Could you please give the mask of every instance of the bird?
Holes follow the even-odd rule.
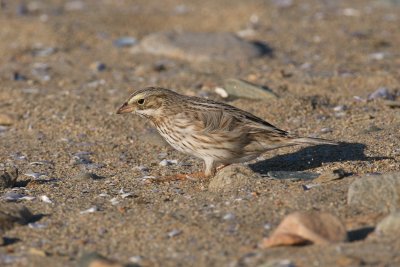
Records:
[[[155,127],[163,138],[176,150],[204,160],[204,169],[201,176],[208,178],[214,176],[218,169],[234,163],[241,163],[253,160],[269,150],[296,145],[318,145],[322,144],[337,145],[337,142],[325,139],[308,137],[302,137],[289,133],[250,113],[228,104],[194,96],[187,96],[162,87],[147,87],[133,92],[129,97],[117,110],[117,114],[133,113],[149,120]]]

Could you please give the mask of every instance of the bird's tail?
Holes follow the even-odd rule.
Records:
[[[297,145],[301,144],[318,145],[322,144],[335,145],[339,145],[339,143],[334,141],[329,140],[320,138],[304,137],[301,137],[297,138],[293,138],[289,143]]]

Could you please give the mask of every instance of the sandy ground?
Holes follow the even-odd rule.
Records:
[[[388,238],[374,239],[365,235],[385,214],[347,206],[347,191],[350,184],[364,174],[393,172],[400,170],[400,109],[390,109],[382,99],[362,101],[380,87],[386,87],[393,94],[399,93],[400,65],[400,6],[387,1],[296,1],[287,7],[280,7],[273,1],[155,1],[133,1],[89,0],[75,10],[64,1],[38,1],[26,11],[18,7],[18,1],[5,0],[0,13],[0,112],[12,118],[11,126],[2,130],[0,138],[0,162],[11,162],[20,169],[20,188],[15,191],[37,198],[21,202],[34,213],[44,215],[37,221],[43,228],[18,226],[4,233],[11,241],[0,249],[4,264],[6,255],[10,266],[74,266],[84,253],[95,251],[109,258],[128,263],[133,256],[142,266],[254,266],[288,259],[296,266],[400,266],[400,241]],[[134,89],[150,85],[164,86],[185,94],[206,95],[213,99],[222,100],[213,90],[228,78],[242,78],[270,88],[281,97],[275,100],[259,101],[236,99],[228,103],[249,111],[284,129],[306,136],[315,136],[347,142],[339,147],[298,147],[275,150],[264,155],[264,160],[251,163],[255,170],[322,172],[342,168],[351,176],[305,191],[301,186],[308,182],[299,181],[260,179],[250,191],[228,194],[209,193],[207,181],[178,181],[167,183],[149,183],[141,178],[145,175],[157,176],[198,171],[202,166],[200,161],[175,151],[161,140],[148,122],[134,116],[117,116],[115,110]],[[249,28],[250,20],[255,21],[252,33],[245,38],[266,42],[272,49],[272,55],[241,64],[214,62],[204,64],[130,53],[128,48],[118,48],[112,42],[121,36],[133,36],[139,40],[150,33],[170,30],[228,32],[238,32]],[[285,215],[297,210],[317,210],[331,212],[339,217],[353,234],[352,242],[326,246],[284,247],[269,249],[258,249],[258,243],[276,227]],[[187,163],[165,167],[158,165],[162,158]],[[92,69],[94,62],[102,62],[107,66],[103,72]],[[102,179],[86,178],[79,174],[91,171]],[[32,172],[47,174],[36,180],[26,175]],[[31,71],[40,68],[40,63],[46,64],[44,74]],[[97,207],[97,212],[80,214],[93,206]],[[45,252],[46,256],[34,255],[32,248]],[[40,201],[42,195],[48,196],[52,203]],[[333,109],[342,105],[347,107],[343,110]],[[132,194],[122,199],[122,192]],[[1,195],[11,190],[2,188]],[[41,165],[31,163],[41,161]]]

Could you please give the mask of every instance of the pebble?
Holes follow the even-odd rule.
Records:
[[[335,216],[329,213],[313,211],[308,211],[306,212],[302,211],[292,213],[286,216],[269,238],[264,239],[261,245],[264,248],[268,248],[278,246],[287,246],[311,243],[322,245],[346,241],[347,237],[347,232],[342,222]]]
[[[0,189],[9,188],[14,186],[17,181],[18,175],[18,169],[14,166],[10,165],[0,164]]]
[[[395,211],[400,208],[400,173],[391,173],[391,174],[367,176],[360,177],[351,184],[348,191],[347,200],[347,204],[355,208],[362,208],[379,212],[384,212]]]
[[[140,264],[144,259],[144,257],[139,255],[134,255],[136,256],[132,256],[129,258],[129,262],[137,264]]]
[[[390,93],[389,89],[385,87],[379,87],[377,90],[370,94],[367,98],[368,100],[372,100],[376,99],[381,98],[388,100],[395,100],[395,96],[396,97],[394,94]]]
[[[113,197],[115,198],[110,199],[110,201],[112,205],[116,205],[119,204],[119,201],[117,197]]]
[[[24,225],[29,223],[33,218],[33,214],[24,206],[18,204],[12,203],[0,203],[0,233],[9,229],[10,229],[16,224]]]
[[[220,87],[216,87],[215,89],[215,93],[222,97],[222,98],[226,98],[230,95],[228,93],[224,88]]]
[[[396,237],[400,235],[400,210],[396,212],[390,214],[377,224],[376,228],[375,229],[375,233],[379,236],[393,237],[394,236]]]
[[[239,61],[243,61],[262,56],[270,51],[267,46],[261,44],[257,45],[247,41],[231,33],[221,32],[200,32],[196,33],[192,32],[161,32],[151,34],[143,38],[139,45],[132,48],[131,53],[147,53],[160,56],[164,56],[183,60],[199,62],[214,61],[213,60],[234,62]]]
[[[365,129],[361,130],[360,133],[367,134],[374,133],[372,132],[377,132],[383,130],[383,129],[375,125],[371,125],[369,126]]]
[[[56,51],[56,49],[52,47],[45,47],[43,48],[37,48],[32,50],[32,54],[33,56],[42,57],[48,56],[52,54]]]
[[[359,10],[351,8],[346,8],[342,10],[342,13],[344,16],[357,17],[361,15],[361,12]]]
[[[96,206],[92,206],[94,207],[90,207],[89,209],[81,211],[80,214],[93,213],[97,211],[98,211],[98,207]]]
[[[35,77],[42,81],[48,81],[52,78],[51,77],[49,74],[50,66],[47,64],[38,62],[34,64],[32,69],[31,72]]]
[[[39,197],[40,200],[46,203],[50,204],[54,203],[49,199],[50,198],[45,195],[43,195]]]
[[[235,215],[232,213],[228,213],[223,216],[223,220],[231,220],[235,219]]]
[[[134,194],[129,192],[121,194],[121,196],[123,199],[126,198],[130,198],[134,196]]]
[[[174,229],[172,230],[169,232],[168,232],[167,236],[170,238],[176,237],[177,236],[183,233],[182,232],[182,231],[178,229]]]
[[[96,71],[98,72],[105,71],[107,68],[106,64],[105,64],[101,62],[97,61],[92,63],[91,63],[89,67],[92,71]]]
[[[328,133],[333,132],[333,129],[328,127],[327,128],[323,128],[319,131],[322,133]]]
[[[176,165],[178,162],[177,160],[171,160],[163,159],[159,164],[159,165],[164,166]]]
[[[48,256],[48,253],[47,255],[46,251],[35,248],[29,248],[28,253],[32,255],[44,257]]]
[[[11,126],[13,124],[13,120],[11,116],[3,113],[1,114],[0,115],[0,125],[5,126]]]
[[[9,127],[0,125],[0,134],[1,134],[5,132],[9,129]]]
[[[112,260],[106,258],[99,254],[95,252],[91,252],[93,253],[86,253],[79,259],[77,267],[123,267],[126,266],[122,264]]]
[[[252,188],[255,184],[256,179],[261,179],[262,177],[258,174],[252,171],[249,167],[239,164],[234,164],[227,166],[217,172],[215,176],[211,180],[209,184],[208,189],[212,192],[226,192],[239,191],[246,190]]]
[[[378,60],[376,61],[382,60],[386,57],[386,53],[382,52],[375,52],[377,53],[372,53],[368,55],[368,58],[374,60]]]
[[[42,229],[47,228],[48,225],[43,223],[33,222],[35,223],[29,223],[28,226],[29,228],[36,229]]]
[[[340,105],[333,108],[333,110],[337,112],[339,112],[347,110],[347,106],[345,105]]]
[[[277,95],[271,90],[267,88],[258,86],[243,80],[237,79],[228,79],[224,81],[224,88],[226,92],[230,95],[243,98],[259,100],[265,100],[276,99]]]
[[[122,37],[117,39],[113,42],[114,46],[121,48],[124,47],[129,47],[134,46],[137,42],[137,41],[134,37],[130,37],[126,36],[127,37]]]
[[[23,263],[25,259],[25,257],[9,255],[5,254],[0,254],[0,264],[6,264],[4,265],[19,263],[21,264],[15,264],[18,266],[23,265]]]
[[[64,4],[64,9],[67,11],[79,11],[83,9],[85,5],[83,1],[79,1],[78,0],[74,1],[69,1]]]
[[[272,2],[276,7],[281,8],[287,8],[293,5],[293,0],[272,0]]]
[[[36,180],[37,179],[44,179],[48,178],[47,174],[45,173],[29,172],[23,174],[26,176],[31,177]]]
[[[273,179],[282,180],[298,181],[301,180],[312,180],[318,177],[320,175],[317,173],[306,172],[286,171],[269,171],[268,173],[267,171],[267,176]]]
[[[302,185],[302,187],[304,190],[305,191],[309,190],[316,187],[320,187],[322,185],[318,184],[305,184],[307,185]]]
[[[37,88],[24,88],[20,90],[22,91],[21,92],[28,94],[37,94],[41,91]]]
[[[135,167],[136,169],[142,172],[148,172],[151,170],[147,167],[142,165]]]
[[[19,193],[13,192],[8,192],[6,193],[1,197],[5,200],[10,202],[14,202],[20,200],[24,197],[26,196],[24,195]]]

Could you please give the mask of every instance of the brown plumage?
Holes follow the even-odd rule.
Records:
[[[203,159],[205,164],[205,177],[214,175],[219,164],[226,165],[233,163],[244,162],[254,159],[266,151],[282,147],[303,144],[338,144],[328,140],[316,138],[298,137],[278,128],[267,122],[247,112],[230,105],[202,98],[185,96],[164,88],[149,87],[134,92],[124,104],[118,109],[117,114],[133,112],[150,120],[169,144],[177,150]]]

